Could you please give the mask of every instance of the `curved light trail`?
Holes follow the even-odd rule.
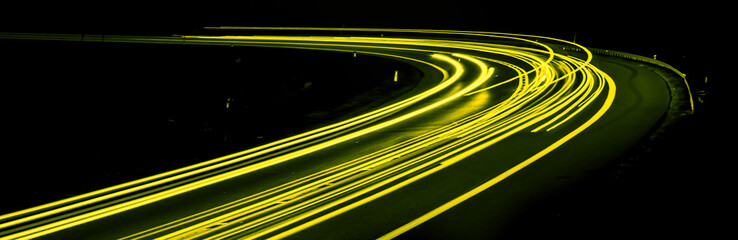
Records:
[[[517,134],[545,134],[549,132],[560,132],[548,145],[502,173],[489,176],[489,180],[403,225],[397,226],[381,238],[387,239],[398,236],[481,192],[539,159],[589,127],[608,110],[615,96],[615,84],[607,74],[590,64],[593,55],[585,48],[575,43],[544,37],[514,34],[462,31],[401,29],[263,28],[220,27],[211,29],[278,30],[284,35],[276,36],[180,36],[172,37],[104,36],[105,42],[250,46],[311,49],[376,55],[426,65],[444,77],[435,86],[367,113],[333,124],[257,147],[175,170],[32,208],[0,216],[0,239],[28,239],[40,237],[181,195],[321,151],[326,151],[356,139],[366,137],[457,105],[458,111],[446,115],[428,130],[389,144],[371,153],[277,185],[265,190],[174,221],[126,236],[121,239],[218,239],[227,238],[250,239],[263,238],[278,239],[290,236],[394,192],[453,165],[480,151]],[[294,30],[328,33],[345,32],[378,32],[404,34],[412,37],[346,37],[289,35]],[[53,35],[13,34],[0,34],[0,38],[49,40],[96,41],[95,36]],[[580,58],[556,52],[551,44],[580,48],[586,55]],[[499,79],[497,72],[511,73],[512,77]]]

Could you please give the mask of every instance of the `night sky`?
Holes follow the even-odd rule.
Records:
[[[165,35],[178,34],[197,34],[205,26],[292,26],[422,28],[493,31],[542,35],[572,40],[576,33],[578,41],[590,47],[607,48],[638,53],[644,55],[660,54],[668,58],[688,57],[701,58],[708,55],[705,51],[712,39],[720,39],[721,31],[727,30],[725,7],[702,2],[690,2],[667,5],[663,4],[646,4],[641,1],[579,2],[558,2],[548,1],[543,4],[525,1],[388,1],[155,1],[129,1],[75,2],[63,1],[48,3],[18,1],[3,4],[0,16],[0,31],[129,34]]]

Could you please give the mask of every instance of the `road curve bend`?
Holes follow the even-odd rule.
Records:
[[[601,59],[578,44],[548,37],[502,33],[422,29],[213,27],[213,31],[241,31],[252,35],[225,35],[160,37],[144,36],[0,33],[1,39],[14,39],[162,44],[220,45],[308,49],[374,55],[428,66],[436,77],[432,85],[365,113],[297,135],[200,163],[92,192],[0,216],[0,239],[63,238],[86,239],[262,239],[301,238],[340,239],[350,237],[391,239],[444,230],[427,226],[439,226],[438,219],[453,218],[453,209],[470,209],[469,201],[488,193],[501,183],[527,180],[510,178],[527,169],[544,168],[561,157],[559,152],[581,145],[613,143],[618,151],[632,143],[633,137],[602,138],[601,127],[611,134],[615,128],[625,127],[642,113],[650,119],[659,117],[658,113],[633,111],[643,102],[664,102],[635,97],[638,83],[633,78],[622,81],[610,75],[620,76],[628,70],[615,60]],[[652,120],[641,124],[647,130]]]

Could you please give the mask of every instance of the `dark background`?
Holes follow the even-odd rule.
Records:
[[[286,26],[418,28],[492,31],[541,35],[573,40],[590,47],[612,49],[649,56],[658,55],[659,59],[676,66],[696,81],[715,74],[717,60],[732,44],[727,37],[731,30],[729,6],[709,1],[694,1],[674,3],[653,3],[641,1],[500,1],[492,0],[432,1],[378,1],[168,1],[38,2],[21,1],[6,3],[0,9],[0,31],[114,34],[132,34],[162,35],[203,33],[202,28],[208,26]]]
[[[492,31],[541,35],[571,40],[588,47],[617,50],[657,58],[686,73],[693,93],[704,91],[703,103],[697,102],[694,116],[689,117],[667,135],[666,140],[647,149],[636,149],[634,154],[644,159],[636,169],[616,168],[591,184],[585,184],[538,207],[540,214],[524,217],[537,220],[516,229],[523,232],[530,228],[559,229],[559,235],[564,235],[597,222],[608,222],[610,227],[594,229],[589,231],[619,231],[629,233],[649,229],[649,224],[656,222],[674,223],[669,214],[673,209],[689,209],[689,216],[679,218],[706,222],[724,214],[722,191],[729,191],[730,142],[735,137],[730,114],[734,100],[730,97],[734,79],[728,70],[735,55],[729,6],[708,1],[654,3],[643,1],[535,2],[523,1],[247,1],[232,2],[210,1],[172,1],[152,3],[145,1],[90,1],[77,3],[63,2],[46,3],[42,2],[2,3],[0,10],[0,32],[41,32],[148,35],[199,34],[205,26],[279,26],[419,28]],[[662,205],[644,206],[642,199]],[[720,226],[710,226],[711,232]]]
[[[380,1],[155,1],[53,2],[33,2],[23,1],[4,3],[0,11],[0,31],[168,35],[175,34],[198,34],[207,26],[286,26],[418,28],[492,31],[541,35],[573,40],[575,35],[577,41],[589,47],[605,48],[641,54],[647,56],[657,55],[673,64],[691,65],[688,70],[702,75],[706,70],[691,70],[692,66],[703,68],[708,57],[717,56],[714,52],[729,47],[730,43],[726,38],[730,30],[729,6],[708,1],[671,3],[652,3],[641,1],[610,1],[544,2],[480,0],[445,1]]]

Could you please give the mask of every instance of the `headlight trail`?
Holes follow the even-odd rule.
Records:
[[[413,34],[472,36],[489,38],[483,41],[437,39],[402,37],[250,36],[187,36],[173,37],[105,36],[105,41],[165,44],[229,45],[309,49],[366,53],[428,65],[444,76],[436,85],[418,94],[346,120],[257,147],[200,163],[74,197],[0,216],[0,239],[28,239],[43,236],[196,190],[333,147],[351,140],[372,134],[430,113],[452,104],[471,104],[479,109],[448,119],[448,123],[358,158],[352,159],[312,174],[166,224],[127,236],[121,239],[163,239],[282,238],[292,235],[394,192],[450,166],[515,134],[549,132],[569,123],[577,126],[559,138],[524,161],[471,190],[387,234],[384,238],[397,236],[490,187],[545,155],[589,127],[609,109],[615,94],[615,84],[608,75],[590,64],[593,55],[582,46],[561,40],[528,35],[463,31],[402,29],[258,28],[235,28],[229,29],[274,30],[385,32]],[[74,35],[52,34],[45,35],[1,33],[0,38],[76,41]],[[582,59],[556,52],[543,41],[571,45],[582,49],[586,56]],[[482,96],[504,85],[513,91],[498,102],[489,102]],[[515,76],[507,79],[496,79],[494,74],[499,71],[515,72]],[[586,121],[574,121],[574,116],[586,115]],[[469,102],[464,99],[478,98],[480,102]]]

